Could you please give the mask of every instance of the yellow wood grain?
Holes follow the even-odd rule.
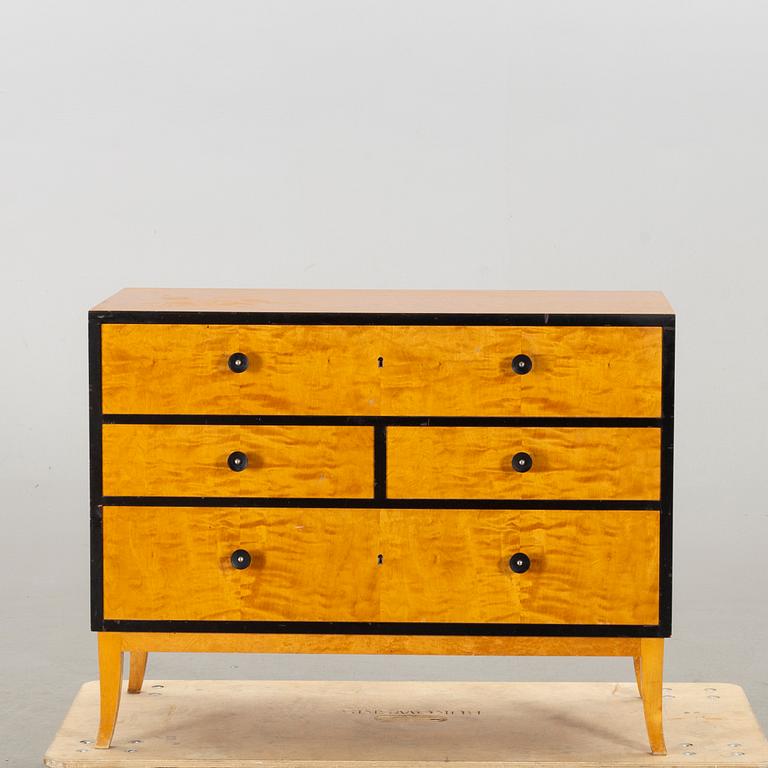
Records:
[[[356,654],[481,655],[516,656],[520,655],[587,656],[633,656],[640,653],[640,638],[490,636],[388,635],[268,634],[233,633],[193,633],[128,632],[120,634],[124,651],[190,652]]]
[[[103,488],[106,496],[208,496],[307,497],[371,498],[373,493],[373,431],[371,427],[321,426],[163,425],[105,424],[103,428]],[[248,456],[248,465],[243,471],[233,472],[227,464],[228,455],[239,450]]]
[[[223,414],[561,416],[659,417],[661,412],[661,329],[652,327],[588,327],[229,325],[106,324],[102,327],[103,403],[104,413]],[[533,358],[533,370],[524,376],[512,372],[511,359],[522,352]],[[247,353],[250,365],[244,373],[231,373],[226,363],[233,352]]]
[[[378,509],[314,509],[310,511],[287,508],[192,508],[104,507],[104,618],[240,620],[374,620],[378,614],[377,547]],[[241,571],[233,568],[229,558],[236,549],[248,549],[253,559],[250,567]]]
[[[654,624],[658,623],[659,513],[652,511],[560,511],[243,508],[239,509],[195,508],[104,507],[104,606],[106,619],[461,622],[605,624]],[[533,564],[526,574],[511,573],[508,558],[519,550],[529,555]],[[232,569],[229,557],[239,547],[250,551],[254,563],[245,570]]]
[[[387,427],[387,491],[390,498],[547,499],[619,499],[658,500],[660,492],[660,430],[656,428],[586,428],[428,427]],[[527,452],[533,459],[532,469],[524,473],[514,471],[511,458],[518,452]]]
[[[382,512],[382,541],[388,578],[382,582],[381,604],[390,621],[456,621],[485,623],[656,624],[658,619],[658,554],[659,512],[444,510],[386,510]],[[509,569],[509,556],[520,551],[531,557],[531,569],[522,575]]]

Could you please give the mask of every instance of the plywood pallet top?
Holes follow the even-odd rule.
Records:
[[[665,723],[669,753],[666,757],[648,755],[640,699],[633,683],[321,682],[201,681],[146,681],[143,694],[125,696],[111,750],[95,750],[92,743],[98,720],[98,683],[83,685],[43,761],[52,768],[228,768],[422,768],[448,762],[452,768],[497,768],[645,766],[768,766],[768,746],[741,688],[732,684],[670,684],[664,689]]]

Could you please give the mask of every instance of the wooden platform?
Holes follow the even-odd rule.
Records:
[[[448,762],[459,768],[481,768],[485,766],[584,766],[768,766],[768,746],[741,688],[730,684],[670,684],[665,690],[665,725],[669,755],[657,758],[648,754],[641,703],[634,683],[561,683],[168,681],[146,681],[141,695],[124,695],[112,749],[96,750],[92,744],[97,729],[98,683],[90,682],[83,685],[43,761],[53,768],[322,768],[341,765],[350,768],[410,768]]]

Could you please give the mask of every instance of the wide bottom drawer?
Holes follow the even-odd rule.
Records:
[[[659,511],[406,509],[107,507],[103,509],[104,619],[163,620],[482,623],[658,625],[659,577]]]

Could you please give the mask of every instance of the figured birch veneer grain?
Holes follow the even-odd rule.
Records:
[[[484,623],[654,624],[658,622],[659,513],[654,511],[601,511],[361,509],[104,507],[104,616],[107,619],[439,622]],[[522,550],[533,561],[529,572],[517,575],[509,569],[509,556]],[[232,551],[243,548],[250,552],[254,563],[245,570],[235,570],[229,562]]]
[[[373,497],[373,431],[371,427],[339,426],[151,425],[107,424],[103,426],[104,492],[107,496],[225,496],[369,498]],[[232,472],[227,463],[229,453],[240,451],[246,454],[249,463],[244,471]]]
[[[387,487],[390,498],[552,499],[571,500],[575,499],[658,500],[660,492],[660,430],[655,428],[597,428],[429,427],[387,427]],[[518,452],[526,452],[532,457],[533,467],[523,474],[512,469],[512,457]]]
[[[316,415],[661,417],[661,327],[339,326],[311,325],[172,325],[108,323],[102,326],[103,405],[104,413]],[[524,376],[512,371],[512,359],[522,352],[533,359],[533,370]],[[228,357],[237,351],[249,356],[248,370],[236,374],[228,369]]]

